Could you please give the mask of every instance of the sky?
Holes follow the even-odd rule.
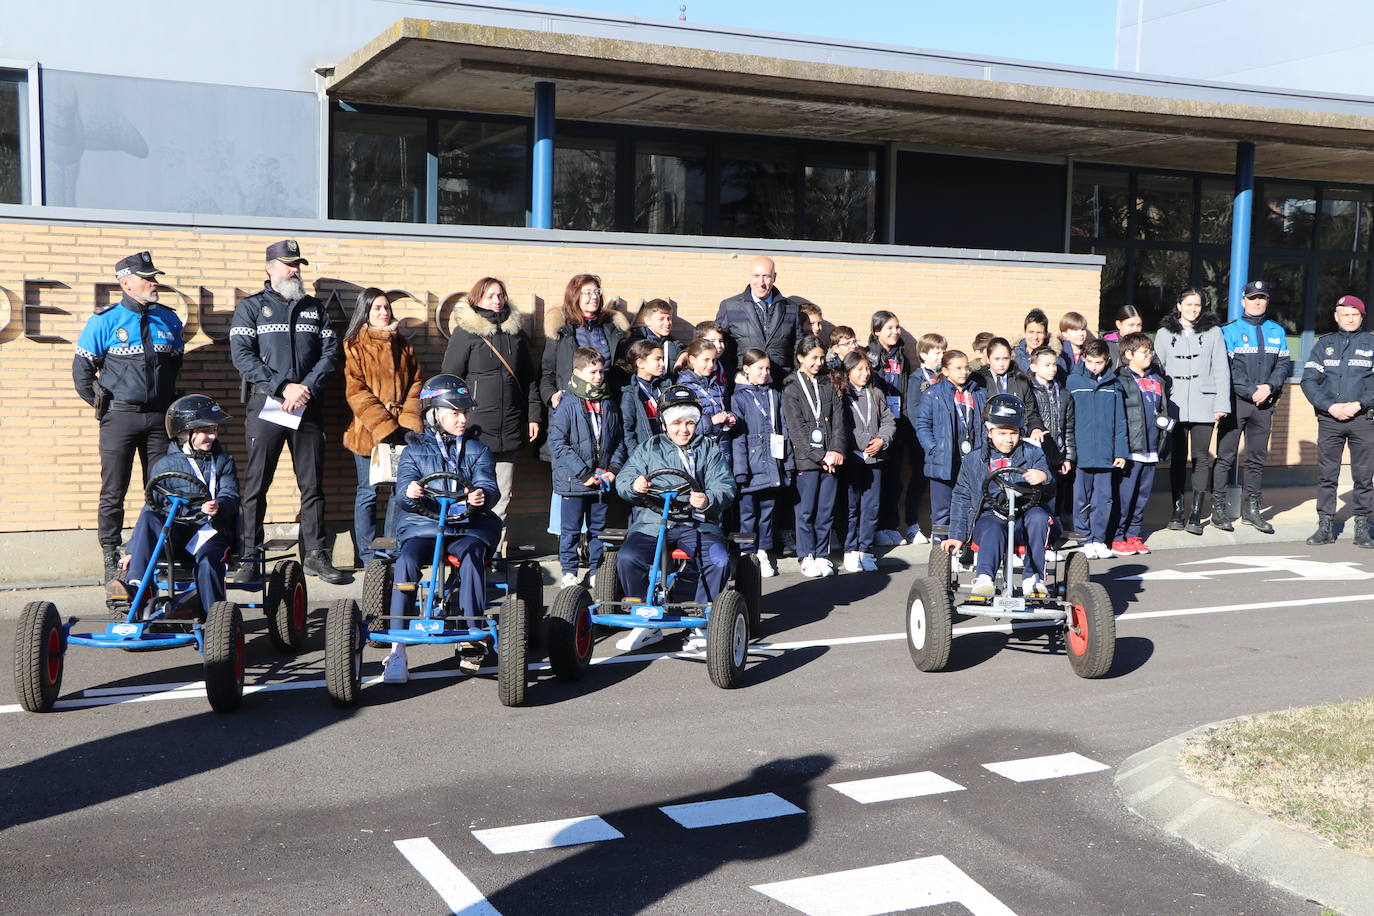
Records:
[[[1116,0],[866,0],[821,3],[808,0],[566,0],[542,0],[547,6],[662,19],[678,19],[680,5],[686,1],[686,17],[691,22],[957,52],[965,54],[1032,60],[1100,68],[1113,67],[1116,14]]]

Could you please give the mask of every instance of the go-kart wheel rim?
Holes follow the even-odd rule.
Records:
[[[1070,609],[1068,623],[1065,636],[1066,646],[1069,652],[1076,656],[1081,656],[1086,653],[1089,639],[1089,627],[1088,616],[1082,604],[1073,604]]]
[[[910,644],[913,648],[919,650],[925,647],[927,637],[926,616],[924,604],[922,598],[917,598],[912,601],[909,613],[909,619],[908,636]]]
[[[303,581],[297,581],[293,590],[291,598],[291,624],[295,633],[303,633],[305,629],[307,613],[305,587]]]
[[[47,654],[45,670],[48,685],[56,685],[60,679],[63,663],[61,634],[57,628],[50,628],[47,634],[46,643]]]
[[[578,614],[576,622],[574,638],[576,651],[579,658],[585,659],[590,657],[592,651],[593,637],[593,630],[590,610],[584,608]]]
[[[742,667],[746,659],[748,640],[748,622],[745,614],[739,614],[735,617],[732,635],[732,657],[736,667]]]

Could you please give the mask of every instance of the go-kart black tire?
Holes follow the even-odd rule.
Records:
[[[607,546],[604,551],[601,563],[596,572],[596,581],[591,591],[593,602],[598,605],[605,603],[620,601],[624,597],[617,571],[619,548]]]
[[[594,635],[590,607],[593,602],[589,591],[581,584],[560,589],[547,619],[546,648],[551,668],[559,680],[570,682],[580,680],[589,665],[594,643]]]
[[[367,623],[368,633],[382,632],[390,628],[392,622],[385,616],[390,614],[393,584],[393,566],[390,561],[382,559],[374,559],[367,564],[364,574],[362,590],[360,612]],[[380,648],[389,647],[388,643],[378,642],[369,640],[369,645]]]
[[[1091,580],[1090,567],[1088,558],[1081,550],[1075,550],[1067,553],[1062,562],[1062,573],[1060,577],[1065,589],[1064,596],[1067,597],[1067,591],[1075,585],[1088,584]]]
[[[309,605],[304,574],[301,564],[294,560],[285,560],[276,564],[269,574],[264,595],[264,611],[267,620],[269,636],[275,648],[281,652],[298,653],[303,649],[307,634]]]
[[[45,601],[35,601],[25,605],[16,631],[14,669],[15,689],[23,708],[31,712],[49,712],[60,694],[61,681],[65,666],[66,634],[55,604]]]
[[[498,690],[501,703],[508,707],[522,706],[525,702],[528,679],[527,605],[523,598],[507,594],[501,605],[498,627]]]
[[[713,602],[707,622],[707,667],[711,682],[722,689],[733,689],[739,686],[744,673],[747,660],[750,633],[747,601],[739,591],[729,587]]]
[[[915,580],[909,591],[906,608],[907,645],[913,662],[918,669],[925,672],[939,672],[948,666],[952,645],[953,614],[947,580],[926,577]]]
[[[1070,585],[1068,591],[1069,614],[1064,635],[1065,649],[1075,674],[1083,678],[1102,678],[1110,671],[1114,658],[1116,637],[1114,613],[1110,597],[1104,587],[1098,583],[1089,582]]]
[[[237,709],[242,699],[245,676],[246,655],[243,623],[240,610],[233,601],[215,602],[210,609],[203,627],[204,651],[204,673],[207,697],[211,706],[216,712],[227,713]]]
[[[340,599],[331,603],[327,609],[325,620],[325,676],[327,692],[331,700],[338,705],[352,707],[360,700],[363,641],[362,636],[362,615],[356,602],[350,599]]]
[[[522,561],[517,567],[516,590],[524,606],[525,614],[525,633],[527,647],[537,647],[543,644],[545,614],[544,591],[542,571],[538,563],[534,561]]]
[[[936,544],[932,543],[927,563],[927,576],[948,583],[952,582],[952,556],[940,548]]]
[[[739,592],[745,601],[748,619],[750,637],[757,636],[761,628],[762,592],[762,577],[759,558],[754,553],[741,552],[736,567],[734,588]]]

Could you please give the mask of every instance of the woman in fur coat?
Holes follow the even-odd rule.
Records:
[[[592,347],[601,353],[609,374],[618,354],[621,341],[628,334],[630,326],[627,316],[605,304],[599,278],[590,274],[577,274],[566,285],[562,308],[547,310],[545,316],[545,347],[543,352],[540,392],[543,401],[552,409],[556,406],[572,375],[574,352],[581,346]],[[618,389],[611,394],[618,397]]]

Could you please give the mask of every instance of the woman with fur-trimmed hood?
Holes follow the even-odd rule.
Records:
[[[581,346],[591,347],[601,353],[608,369],[608,383],[612,380],[609,371],[614,365],[620,342],[629,332],[629,320],[627,316],[604,304],[599,276],[584,273],[576,275],[567,284],[561,309],[547,310],[545,317],[545,347],[543,352],[540,396],[550,409],[556,406],[572,375],[574,352]]]
[[[469,423],[477,427],[476,437],[494,454],[500,500],[492,509],[504,521],[512,487],[516,454],[521,447],[538,439],[541,416],[537,371],[524,328],[524,315],[510,303],[502,280],[485,276],[475,284],[465,299],[459,301],[454,310],[454,326],[442,364],[442,372],[465,379],[476,405],[469,413]]]

